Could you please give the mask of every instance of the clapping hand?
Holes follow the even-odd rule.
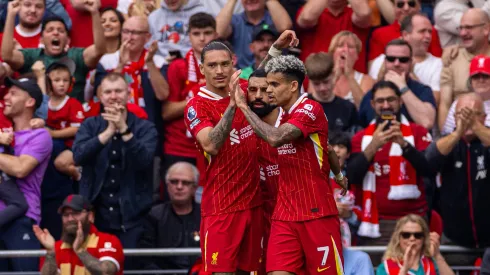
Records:
[[[48,229],[42,229],[37,225],[33,225],[33,231],[35,235],[44,248],[50,252],[54,252],[55,240],[51,234],[49,233]]]

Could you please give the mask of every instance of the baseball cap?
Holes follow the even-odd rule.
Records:
[[[253,31],[252,40],[255,41],[259,39],[262,35],[267,33],[273,36],[275,40],[276,39],[277,39],[279,35],[277,31],[275,30],[274,26],[266,24],[262,24],[257,26],[256,26]]]
[[[488,57],[483,55],[479,55],[474,57],[471,61],[470,66],[470,77],[475,75],[478,74],[485,74],[490,75],[490,57]]]
[[[58,213],[61,213],[64,208],[68,207],[76,211],[80,211],[85,210],[89,211],[92,209],[92,205],[90,203],[87,199],[80,195],[74,194],[67,196],[58,210]]]
[[[27,92],[31,97],[35,99],[35,106],[37,110],[41,105],[43,101],[43,94],[40,88],[37,83],[36,79],[32,78],[24,78],[14,79],[10,77],[6,77],[4,81],[6,87],[9,88],[13,86],[15,86]]]
[[[74,61],[70,58],[66,56],[50,64],[46,70],[46,74],[55,69],[60,67],[64,67],[68,69],[70,73],[71,76],[73,76],[76,70],[76,65]]]

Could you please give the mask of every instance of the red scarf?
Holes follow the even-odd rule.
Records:
[[[388,196],[388,200],[395,200],[416,199],[420,197],[421,193],[418,188],[417,184],[416,171],[408,161],[402,157],[402,148],[396,143],[392,143],[389,153],[389,159],[390,173],[389,177],[390,189]],[[363,197],[362,206],[363,214],[361,218],[361,224],[358,230],[358,235],[365,237],[376,238],[380,237],[378,211],[376,201],[376,177],[381,175],[381,172],[375,170],[374,165],[371,165],[363,180]],[[414,137],[409,123],[405,116],[402,115],[400,128],[405,140],[414,147]],[[374,119],[369,126],[365,129],[365,133],[362,139],[361,148],[363,152],[373,139],[373,134],[376,129],[376,124]]]
[[[187,80],[186,85],[192,87],[192,86],[201,82],[201,80],[204,80],[204,76],[200,71],[199,67],[199,63],[194,54],[194,50],[192,49],[190,50],[189,50],[185,57],[186,64],[188,72]]]
[[[129,84],[130,94],[129,100],[128,102],[136,104],[144,109],[145,106],[143,88],[142,89],[141,73],[146,69],[145,60],[146,50],[143,50],[138,61],[134,62],[127,63],[124,67],[122,71],[122,75],[124,75]]]
[[[387,274],[390,275],[398,275],[401,268],[402,268],[403,262],[390,259],[384,261],[384,266]],[[420,262],[423,268],[424,272],[425,275],[436,275],[436,269],[434,263],[434,261],[430,258],[423,256],[422,255]],[[414,275],[416,274],[411,271],[410,271],[406,274]]]

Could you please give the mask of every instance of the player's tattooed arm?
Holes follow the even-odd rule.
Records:
[[[82,250],[82,251],[77,253],[78,258],[81,260],[84,265],[85,268],[93,275],[113,275],[117,273],[117,269],[116,265],[112,262],[108,261],[101,261],[88,253],[86,250]]]
[[[57,266],[54,252],[48,252],[45,257],[45,260],[43,265],[41,269],[41,275],[55,275],[59,274]]]
[[[298,128],[292,124],[286,123],[277,128],[270,125],[261,120],[249,107],[241,108],[247,120],[253,128],[255,133],[261,138],[267,142],[274,147],[278,147],[297,139],[302,136],[302,131]]]
[[[267,55],[262,61],[259,65],[257,69],[264,69],[267,64],[273,57],[272,55],[268,54]]]
[[[222,147],[230,132],[232,127],[232,123],[236,110],[236,106],[229,105],[221,119],[215,127],[209,132],[208,137],[211,144],[214,149],[215,153]],[[214,152],[209,152],[212,153]]]

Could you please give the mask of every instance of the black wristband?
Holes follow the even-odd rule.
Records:
[[[131,130],[128,126],[126,130],[127,131],[125,131],[119,134],[122,136],[123,136],[127,135],[131,133]]]

